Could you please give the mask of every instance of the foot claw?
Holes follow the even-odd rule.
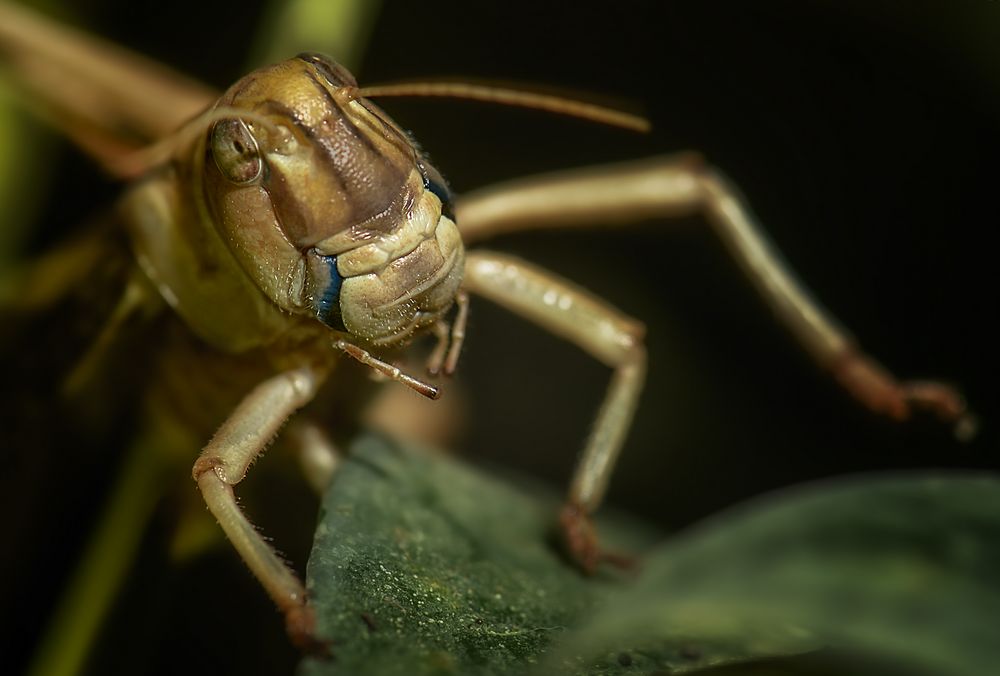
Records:
[[[975,419],[968,413],[964,399],[955,389],[945,384],[934,381],[912,381],[900,383],[880,365],[864,356],[850,351],[844,354],[833,369],[836,379],[856,398],[872,411],[899,421],[907,420],[916,410],[928,411],[943,421],[955,424],[956,435],[961,439],[971,438],[975,430]]]
[[[315,657],[327,659],[332,657],[331,649],[332,645],[331,641],[317,637],[315,633],[315,614],[312,608],[307,606],[298,606],[289,610],[285,613],[286,623],[286,630],[293,644],[303,652]]]
[[[594,575],[601,564],[606,563],[620,569],[627,570],[635,567],[635,558],[616,553],[602,551],[592,520],[580,506],[571,503],[564,506],[559,515],[558,524],[560,543],[565,553],[574,565],[587,575]]]
[[[975,434],[975,419],[968,411],[963,397],[953,388],[947,385],[933,381],[911,381],[902,384],[900,389],[907,403],[911,409],[926,410],[945,422],[954,423],[956,434],[960,439],[968,439]]]

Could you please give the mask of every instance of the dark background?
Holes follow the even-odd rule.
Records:
[[[940,377],[959,384],[980,418],[980,435],[961,445],[936,421],[920,419],[901,426],[876,418],[859,407],[818,371],[772,318],[701,219],[647,223],[632,230],[534,233],[495,239],[489,247],[517,253],[584,285],[648,324],[649,380],[609,501],[671,531],[750,496],[799,482],[856,472],[921,468],[993,468],[997,463],[996,328],[996,166],[1000,143],[1000,43],[992,33],[1000,21],[1000,3],[768,2],[542,3],[388,2],[382,10],[358,77],[362,84],[425,76],[458,75],[547,83],[638,101],[653,119],[653,134],[642,136],[548,115],[463,102],[386,100],[381,104],[419,139],[457,192],[529,173],[697,149],[738,184],[789,263],[867,349],[900,377]],[[563,485],[610,374],[579,351],[481,301],[475,302],[459,379],[470,412],[457,451],[469,460],[530,474]],[[288,671],[296,656],[284,643],[280,620],[234,554],[223,548],[177,572],[161,562],[169,517],[160,515],[95,660],[95,673],[121,670],[126,663],[148,674],[206,670]],[[135,4],[92,0],[76,4],[82,25],[221,87],[242,74],[261,13],[249,2],[230,9],[194,2]],[[29,654],[48,610],[114,470],[92,468],[63,493],[77,501],[71,530],[47,531],[45,555],[14,597],[15,658]],[[117,190],[68,147],[59,157],[52,188],[58,192],[39,221],[72,225],[112,201]],[[263,526],[301,565],[307,541],[294,545],[281,532],[281,518],[256,509]],[[31,245],[39,248],[54,232],[48,228]],[[308,502],[292,518],[309,521]],[[239,651],[218,647],[233,639]]]

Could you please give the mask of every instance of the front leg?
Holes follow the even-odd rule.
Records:
[[[560,516],[561,533],[568,553],[585,572],[594,573],[602,560],[616,560],[600,551],[590,518],[601,503],[635,411],[646,373],[646,353],[643,343],[644,326],[639,322],[626,316],[582,289],[552,274],[518,259],[490,252],[472,251],[467,254],[464,285],[469,291],[485,297],[572,342],[613,369],[612,379],[589,438],[576,465],[565,506]]]
[[[927,410],[953,424],[959,438],[968,438],[975,429],[961,396],[948,385],[929,381],[901,382],[864,351],[798,280],[759,226],[741,195],[722,174],[693,154],[559,173],[517,181],[467,195],[455,206],[464,241],[471,242],[500,233],[542,228],[628,225],[644,219],[672,217],[701,212],[778,318],[821,366],[828,370],[851,395],[874,412],[904,421],[917,409]]]
[[[295,574],[247,519],[236,502],[233,489],[244,477],[250,464],[265,450],[289,416],[313,399],[324,374],[312,367],[303,367],[276,375],[260,384],[244,398],[201,453],[193,468],[193,475],[209,508],[238,552],[286,618],[286,628],[294,643],[307,650],[321,652],[325,646],[313,636],[315,619],[307,603],[304,586]]]

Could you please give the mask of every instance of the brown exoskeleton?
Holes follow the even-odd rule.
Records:
[[[206,421],[225,420],[194,465],[194,476],[205,500],[244,559],[284,613],[293,639],[313,646],[312,620],[301,583],[241,514],[232,489],[293,413],[314,398],[343,352],[432,397],[437,391],[374,356],[424,332],[439,336],[430,370],[453,371],[462,340],[467,293],[484,296],[575,343],[614,370],[612,381],[574,476],[559,523],[571,556],[584,570],[593,571],[603,560],[589,518],[599,506],[638,399],[646,369],[641,325],[575,286],[521,260],[489,252],[465,251],[465,246],[497,233],[530,228],[622,224],[643,218],[702,211],[765,298],[814,358],[870,409],[902,420],[915,408],[928,408],[949,421],[962,420],[964,406],[953,390],[935,383],[900,383],[860,351],[794,279],[759,230],[742,199],[719,173],[690,155],[533,179],[465,196],[452,206],[447,187],[405,133],[361,95],[352,77],[328,59],[308,54],[256,72],[233,85],[209,111],[181,125],[209,101],[200,90],[180,86],[190,104],[162,121],[140,113],[148,137],[166,139],[145,154],[123,153],[107,144],[89,147],[108,167],[135,180],[121,206],[142,274],[137,280],[141,302],[170,305],[187,331],[164,368],[162,398],[180,410],[199,392],[220,393],[201,414]],[[302,436],[303,451],[321,455],[332,450],[322,437]],[[449,329],[446,317],[454,303],[459,310]],[[77,137],[81,126],[64,124]]]

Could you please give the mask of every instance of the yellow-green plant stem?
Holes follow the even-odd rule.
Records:
[[[0,211],[3,215],[3,225],[0,229],[0,273],[21,255],[22,243],[26,240],[42,198],[38,186],[43,185],[46,168],[45,160],[49,155],[52,144],[17,102],[16,94],[0,76],[0,147],[3,151],[0,155]]]
[[[381,6],[381,0],[282,0],[273,2],[264,14],[250,64],[252,68],[286,59],[301,51],[317,51],[327,53],[356,74]]]
[[[163,479],[168,465],[163,454],[140,443],[131,448],[95,531],[43,638],[36,651],[34,661],[27,673],[31,676],[73,676],[82,673],[95,639],[127,575],[154,509],[170,483]]]

